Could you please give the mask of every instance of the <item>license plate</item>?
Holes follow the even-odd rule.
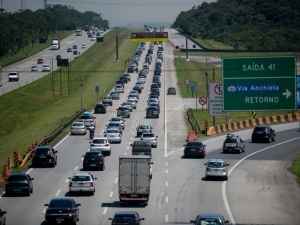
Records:
[[[64,220],[63,218],[57,218],[56,221],[57,223],[61,223],[65,221]]]
[[[96,164],[90,164],[90,166],[96,166]]]

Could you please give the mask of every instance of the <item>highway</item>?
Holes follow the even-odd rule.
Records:
[[[78,50],[81,54],[91,47],[95,42],[90,40],[87,36],[86,32],[82,31],[82,36],[76,36],[73,34],[67,37],[61,41],[61,48],[58,50],[51,50],[50,46],[47,48],[32,56],[20,61],[10,65],[2,68],[2,72],[0,75],[0,96],[11,91],[28,84],[48,74],[50,72],[40,72],[42,71],[31,72],[31,65],[37,65],[37,59],[40,58],[44,59],[44,63],[50,66],[51,71],[55,71],[57,69],[56,60],[56,56],[60,54],[62,58],[68,58],[71,62],[75,57],[72,52],[70,53],[66,52],[67,48],[72,48],[73,44],[78,46]],[[8,72],[19,72],[20,78],[18,82],[8,82]],[[83,42],[87,46],[83,49],[82,47]]]
[[[201,47],[196,43],[189,39],[188,38],[187,45],[186,47],[186,38],[182,35],[176,30],[172,28],[168,28],[170,29],[165,29],[168,31],[169,39],[174,48],[176,46],[181,49],[187,49],[185,48],[192,49],[201,49]]]
[[[144,121],[147,95],[148,95],[153,74],[153,62],[145,88],[140,97],[137,109],[132,112],[131,118],[127,120],[121,144],[112,145],[112,155],[105,158],[106,171],[93,172],[98,178],[96,186],[96,192],[94,196],[79,196],[73,197],[81,204],[79,225],[110,225],[109,217],[113,216],[114,212],[122,210],[137,210],[144,219],[143,225],[186,224],[198,214],[206,212],[220,213],[233,222],[241,224],[262,224],[267,225],[278,224],[298,225],[300,220],[299,210],[300,206],[299,187],[286,168],[290,163],[295,154],[300,152],[299,146],[300,142],[299,132],[294,124],[276,126],[277,133],[276,141],[271,144],[254,144],[247,141],[246,152],[242,154],[222,154],[220,149],[224,136],[203,140],[207,147],[207,158],[224,158],[230,163],[229,169],[231,173],[228,182],[216,181],[207,181],[203,179],[206,159],[182,159],[182,151],[187,129],[184,124],[184,101],[179,95],[173,96],[166,95],[166,89],[171,86],[176,86],[176,76],[174,68],[173,46],[165,43],[165,53],[162,77],[160,119],[150,119],[155,134],[159,136],[158,148],[152,150],[154,163],[152,172],[153,176],[149,204],[145,207],[124,207],[119,204],[118,193],[118,156],[130,154],[130,144],[134,140],[137,125]],[[34,178],[34,193],[29,197],[0,197],[0,207],[8,212],[7,225],[36,225],[43,224],[45,205],[53,197],[66,195],[68,187],[68,178],[76,171],[80,170],[82,165],[82,155],[88,150],[89,140],[88,136],[72,136],[68,135],[54,147],[58,150],[58,164],[56,168],[42,169],[29,169],[28,173]],[[107,114],[97,114],[97,127],[96,136],[102,136],[105,125],[115,112],[117,106],[126,99],[137,78],[137,74],[133,74],[131,82],[126,86],[126,90],[119,101],[114,101],[114,106]],[[239,134],[246,139],[250,138],[251,131],[243,131]]]

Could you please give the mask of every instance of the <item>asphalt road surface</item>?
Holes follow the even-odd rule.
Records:
[[[77,45],[78,50],[81,54],[91,47],[95,42],[90,40],[87,36],[86,32],[82,31],[82,36],[76,36],[73,34],[69,36],[61,41],[61,48],[58,50],[51,50],[49,47],[34,55],[18,62],[2,68],[2,73],[0,73],[0,95],[2,95],[32,82],[48,74],[50,72],[31,72],[31,65],[37,65],[37,59],[40,58],[44,59],[44,63],[50,66],[51,71],[55,71],[57,69],[56,60],[56,56],[60,54],[62,58],[68,58],[71,62],[75,57],[72,52],[70,53],[66,52],[67,48],[72,48],[73,45]],[[18,82],[8,82],[8,72],[19,72],[20,78]],[[82,48],[82,44],[86,44],[86,48]],[[38,66],[41,68],[41,65]]]
[[[299,189],[292,175],[286,170],[295,154],[300,152],[299,146],[300,139],[298,130],[283,131],[290,126],[281,127],[277,129],[282,131],[277,133],[276,142],[269,144],[260,144],[246,143],[246,153],[240,154],[222,154],[220,147],[224,138],[220,137],[206,140],[208,152],[207,158],[225,158],[230,164],[230,176],[228,182],[216,181],[207,181],[203,180],[206,159],[182,159],[182,146],[184,142],[186,129],[183,123],[182,105],[175,102],[183,100],[178,97],[165,95],[167,86],[176,84],[175,72],[169,69],[173,67],[173,53],[171,45],[165,45],[165,58],[162,77],[161,100],[161,111],[160,118],[150,120],[155,132],[159,137],[158,149],[153,149],[153,159],[154,163],[152,173],[151,193],[149,202],[146,207],[136,207],[130,208],[120,206],[118,196],[118,156],[130,154],[130,144],[134,140],[137,125],[145,120],[146,99],[149,92],[153,70],[151,71],[136,110],[132,112],[131,118],[127,120],[121,144],[112,145],[112,155],[105,158],[106,167],[105,171],[94,172],[98,178],[96,186],[96,192],[94,196],[74,197],[81,204],[79,225],[107,225],[111,223],[107,220],[117,211],[124,210],[137,210],[145,220],[143,224],[151,225],[172,224],[186,224],[198,214],[206,212],[220,213],[233,222],[247,224],[279,224],[298,225],[300,220],[299,208],[300,200]],[[66,195],[68,187],[68,178],[76,171],[80,170],[82,165],[82,155],[87,151],[89,140],[87,136],[68,136],[54,147],[59,151],[57,168],[45,169],[32,169],[28,171],[34,179],[34,193],[29,197],[0,197],[0,207],[8,212],[7,225],[36,225],[43,224],[45,205],[53,197]],[[126,90],[120,101],[114,101],[114,105],[108,113],[97,115],[97,130],[96,135],[102,136],[105,125],[115,112],[118,105],[124,101],[135,82],[137,74],[132,74],[133,80],[126,86]],[[246,139],[250,137],[250,131],[243,131],[242,134]],[[250,158],[245,158],[248,154]]]
[[[187,47],[186,44],[186,38],[177,31],[177,30],[169,28],[170,29],[166,29],[167,33],[168,32],[169,39],[173,47],[183,49],[187,49],[185,48],[192,49],[201,49],[201,47],[196,43],[189,39],[187,41]]]

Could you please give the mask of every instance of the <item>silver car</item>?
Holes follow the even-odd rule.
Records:
[[[206,179],[213,178],[221,178],[225,180],[229,179],[228,178],[227,166],[229,166],[229,163],[227,163],[222,159],[210,159],[206,164],[205,162],[206,168],[206,170],[205,175]]]
[[[104,155],[110,155],[111,153],[111,146],[107,138],[108,137],[94,137],[92,141],[90,143],[90,150],[93,151],[102,151],[100,152]]]
[[[77,192],[81,192],[79,193],[85,192],[89,193],[93,195],[95,192],[95,183],[96,177],[95,177],[91,174],[87,172],[77,172],[79,173],[75,173],[72,177],[69,178],[69,191],[70,193]]]
[[[84,122],[80,122],[76,121],[75,123],[74,121],[71,127],[71,135],[85,135],[87,132],[86,126],[85,126]]]
[[[120,132],[117,131],[119,130],[109,129],[111,130],[107,130],[105,133],[105,137],[107,137],[108,141],[111,143],[121,143],[121,141],[122,141]]]
[[[142,136],[139,138],[143,141],[147,142],[151,144],[151,147],[156,148],[158,144],[157,137],[156,135],[155,137],[155,134],[149,132],[147,133],[142,133]]]

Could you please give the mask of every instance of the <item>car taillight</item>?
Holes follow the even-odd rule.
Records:
[[[90,187],[93,187],[95,185],[92,183],[90,183]]]

